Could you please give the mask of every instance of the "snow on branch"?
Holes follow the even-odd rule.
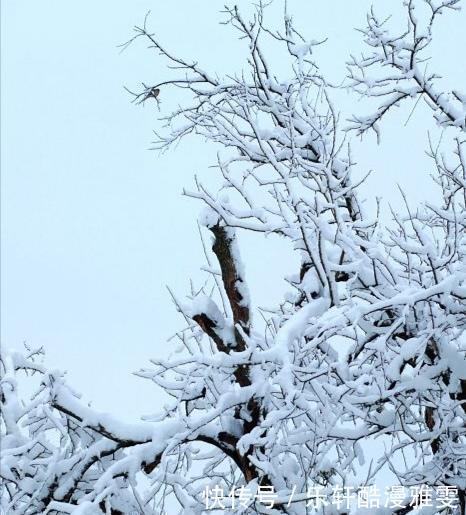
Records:
[[[286,12],[281,31],[266,26],[266,6],[260,2],[251,19],[245,19],[237,7],[225,8],[225,20],[245,43],[247,55],[242,73],[221,76],[169,51],[143,23],[130,42],[142,41],[170,66],[172,78],[142,87],[133,100],[162,106],[163,97],[182,90],[191,98],[164,117],[155,147],[165,149],[187,136],[199,136],[220,148],[215,167],[223,182],[217,191],[197,181],[185,194],[202,202],[201,231],[212,238],[211,248],[205,246],[208,281],[182,301],[171,294],[186,324],[174,337],[180,346],[169,359],[154,359],[136,374],[160,387],[171,399],[162,410],[135,424],[123,424],[83,403],[59,372],[46,370],[34,352],[2,354],[1,366],[3,510],[9,513],[143,513],[206,513],[205,489],[263,489],[277,493],[275,506],[267,507],[254,495],[244,508],[244,513],[298,514],[309,512],[310,491],[318,487],[330,507],[332,488],[352,487],[356,493],[374,484],[382,475],[405,487],[438,486],[457,489],[457,507],[429,508],[428,513],[442,515],[466,512],[466,185],[465,98],[458,92],[439,92],[436,74],[423,72],[438,17],[459,8],[459,0],[403,1],[407,28],[394,31],[371,10],[362,33],[370,52],[360,58],[352,57],[349,66],[350,90],[378,100],[375,112],[365,118],[355,114],[351,125],[359,135],[371,129],[381,132],[386,112],[409,98],[424,98],[441,128],[453,126],[455,135],[446,151],[431,135],[427,146],[439,198],[413,208],[404,196],[405,212],[393,212],[393,225],[386,227],[363,211],[359,180],[352,179],[357,165],[348,144],[354,133],[343,128],[331,92],[314,59],[314,48],[323,42],[304,38]],[[258,310],[239,251],[240,231],[250,231],[259,239],[272,234],[285,240],[300,262],[294,274],[285,278],[291,290],[274,309]],[[414,510],[414,504],[386,507],[380,513],[402,515]],[[18,386],[26,375],[35,382],[35,393],[30,397]],[[276,71],[268,56],[276,51],[287,65]],[[223,511],[234,514],[234,495]],[[320,506],[315,513],[329,513]]]
[[[378,135],[380,122],[386,113],[407,99],[422,97],[431,109],[438,124],[442,127],[455,127],[466,132],[466,95],[457,90],[446,92],[439,90],[436,83],[440,77],[434,72],[429,72],[426,63],[428,56],[427,51],[432,41],[434,25],[439,17],[447,11],[459,9],[459,0],[410,0],[405,2],[407,29],[400,32],[395,31],[389,27],[389,19],[380,19],[373,8],[367,16],[367,26],[360,30],[364,36],[366,45],[370,47],[370,51],[360,57],[352,56],[348,64],[348,75],[350,86],[362,96],[375,98],[379,106],[374,113],[363,117],[355,115],[350,122],[350,127],[359,135],[373,129]]]

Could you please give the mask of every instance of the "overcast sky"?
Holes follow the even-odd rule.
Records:
[[[167,75],[165,63],[139,43],[122,53],[117,46],[131,37],[132,29],[151,10],[150,25],[161,41],[175,53],[197,59],[205,69],[228,73],[239,71],[244,65],[244,45],[229,28],[220,25],[223,1],[162,0],[7,0],[2,3],[2,345],[20,347],[24,341],[32,347],[45,346],[48,366],[69,370],[70,382],[99,408],[127,418],[157,410],[163,399],[154,387],[130,374],[153,356],[167,355],[172,345],[166,339],[182,326],[165,288],[168,284],[180,297],[189,290],[189,278],[199,279],[203,258],[195,221],[201,206],[181,196],[182,187],[191,185],[196,172],[209,184],[215,172],[207,167],[215,162],[215,151],[198,140],[190,139],[162,156],[150,149],[153,129],[161,128],[156,118],[177,104],[177,91],[161,91],[161,114],[152,106],[134,106],[123,86],[134,88]],[[428,130],[434,129],[428,112],[421,104],[406,124],[410,110],[400,110],[387,119],[380,147],[372,137],[356,147],[360,173],[375,170],[364,190],[368,200],[376,194],[398,206],[397,182],[405,188],[413,204],[436,193],[428,179],[428,162],[422,154]],[[296,0],[287,2],[304,34],[313,40],[328,36],[328,43],[316,52],[316,59],[332,80],[342,79],[348,54],[361,50],[360,36],[353,28],[363,25],[370,0]],[[269,279],[296,270],[296,259],[274,241],[260,242],[249,236],[242,239],[244,258],[255,304],[278,302],[285,283]],[[466,82],[466,66],[464,59],[466,17],[464,12],[446,17],[438,31],[432,66],[445,76],[445,82],[461,89]],[[279,24],[283,3],[276,0],[270,15],[271,24]],[[338,96],[343,111],[354,109],[354,99]],[[392,0],[376,0],[375,5],[382,10],[400,3]],[[253,2],[241,0],[238,5],[247,11]]]

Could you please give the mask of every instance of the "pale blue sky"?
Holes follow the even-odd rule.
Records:
[[[198,278],[203,261],[195,220],[201,206],[181,196],[182,187],[190,185],[195,172],[207,182],[213,180],[208,166],[215,161],[215,151],[198,140],[190,140],[162,156],[149,149],[158,113],[150,104],[143,108],[132,105],[122,86],[136,87],[140,81],[150,82],[166,75],[164,63],[138,44],[121,54],[116,46],[130,37],[133,25],[142,21],[147,10],[152,10],[150,26],[169,48],[219,71],[239,71],[243,61],[242,46],[230,29],[218,25],[223,1],[75,0],[5,0],[2,9],[2,344],[17,347],[25,340],[30,346],[45,345],[48,365],[68,370],[72,384],[99,407],[128,418],[142,412],[156,411],[162,399],[151,385],[129,374],[146,363],[149,357],[168,353],[167,338],[179,328],[181,323],[169,299],[165,284],[181,295],[189,290],[189,278]],[[414,203],[432,194],[422,153],[428,129],[434,127],[422,105],[405,128],[408,112],[397,112],[388,120],[381,147],[373,147],[373,140],[356,147],[361,172],[376,170],[365,191],[372,196],[374,192],[397,204],[396,183],[404,185]],[[360,49],[360,36],[352,28],[364,24],[364,14],[372,2],[366,0],[288,1],[304,34],[312,38],[329,37],[328,45],[317,52],[316,59],[334,79],[342,78],[348,53]],[[242,238],[247,273],[252,280],[252,299],[258,304],[278,298],[284,283],[270,284],[265,266],[293,271],[294,261],[272,241],[259,248],[252,237]],[[434,51],[433,66],[446,76],[446,82],[461,88],[466,82],[466,65],[459,49],[466,48],[466,17],[464,12],[444,20]],[[162,112],[177,103],[176,91],[161,93]],[[399,2],[376,0],[375,6],[384,9]],[[342,95],[343,109],[353,108],[352,100]],[[280,0],[276,0],[274,16],[279,24]],[[252,2],[243,0],[238,4],[247,10]]]

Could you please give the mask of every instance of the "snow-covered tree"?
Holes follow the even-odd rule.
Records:
[[[406,11],[403,29],[398,31],[371,11],[362,32],[368,52],[350,58],[345,88],[370,99],[374,110],[367,115],[355,113],[349,123],[341,122],[331,96],[335,87],[328,84],[313,59],[313,48],[322,42],[304,39],[287,13],[281,30],[272,30],[264,24],[265,7],[260,4],[251,20],[244,19],[237,7],[227,8],[224,15],[248,46],[248,59],[242,74],[220,77],[166,50],[144,24],[130,41],[143,40],[173,68],[173,78],[147,87],[135,95],[136,102],[158,105],[160,99],[181,89],[190,100],[163,118],[167,129],[158,136],[157,147],[163,149],[194,133],[221,147],[216,164],[223,183],[218,191],[200,183],[186,194],[204,203],[200,223],[213,244],[206,251],[208,278],[205,285],[175,303],[186,324],[177,334],[182,350],[167,360],[157,360],[137,373],[172,395],[173,403],[157,415],[129,425],[88,407],[64,380],[64,375],[40,365],[39,352],[3,352],[1,359],[1,446],[2,508],[5,513],[157,514],[162,513],[349,513],[345,495],[365,500],[382,476],[391,484],[408,488],[410,495],[372,503],[369,512],[397,515],[413,512],[443,514],[466,513],[466,96],[457,90],[445,92],[437,85],[438,75],[424,70],[435,25],[442,14],[459,9],[459,0],[409,0],[398,6]],[[428,149],[439,200],[395,213],[390,227],[380,225],[378,213],[365,213],[360,198],[360,185],[348,141],[371,130],[382,133],[385,113],[402,102],[426,101],[452,150],[449,154],[430,137]],[[281,236],[300,259],[300,268],[288,280],[291,290],[273,312],[255,308],[240,254],[237,234],[242,231]],[[286,69],[275,72],[266,55],[273,44],[281,46],[288,59]]]

